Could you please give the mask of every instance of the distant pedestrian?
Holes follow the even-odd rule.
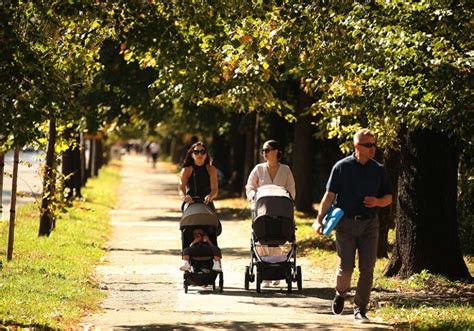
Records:
[[[384,167],[373,159],[376,149],[376,139],[374,133],[368,129],[361,129],[353,136],[355,152],[351,155],[339,161],[333,166],[319,210],[316,231],[322,235],[322,221],[332,204],[344,210],[344,216],[336,227],[336,247],[339,260],[336,281],[336,294],[332,304],[332,310],[334,314],[341,314],[343,310],[345,297],[350,289],[352,275],[355,263],[356,250],[358,254],[359,261],[358,265],[360,273],[354,300],[354,321],[362,323],[370,322],[366,315],[373,281],[373,273],[376,261],[379,227],[379,222],[377,212],[379,208],[392,204],[392,190],[388,175]]]
[[[159,153],[159,146],[156,142],[152,142],[149,147],[150,149],[150,153],[152,160],[152,167],[155,168],[156,168],[156,163],[158,159]]]
[[[149,162],[151,157],[150,152],[150,145],[151,143],[147,141],[144,146],[145,156],[146,156],[146,160],[147,164]]]

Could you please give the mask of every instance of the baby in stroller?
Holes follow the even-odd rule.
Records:
[[[222,256],[221,251],[219,247],[215,246],[203,229],[199,227],[193,229],[193,240],[190,245],[183,250],[183,256],[184,264],[180,268],[181,271],[191,271],[193,267],[191,266],[190,261],[190,257],[196,257],[209,256],[209,250],[212,254],[213,258],[213,263],[212,270],[218,272],[222,272],[221,264],[221,260]]]

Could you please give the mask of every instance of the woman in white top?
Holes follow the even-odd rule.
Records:
[[[262,154],[266,162],[257,164],[251,172],[246,185],[246,193],[248,201],[252,201],[259,187],[272,184],[281,186],[287,189],[293,199],[296,197],[295,182],[291,169],[286,165],[280,163],[279,161],[282,155],[278,142],[274,140],[270,140],[263,143]]]
[[[293,199],[296,197],[295,182],[291,169],[286,165],[280,163],[279,161],[282,156],[282,152],[277,141],[273,140],[269,140],[264,143],[262,149],[262,154],[266,162],[257,164],[251,172],[246,185],[246,193],[248,201],[253,201],[258,188],[265,185],[276,185],[281,186],[287,189]],[[268,247],[258,246],[257,249],[260,255],[277,256],[282,254],[281,248],[277,247]],[[270,283],[268,280],[263,280],[263,287],[268,287]],[[276,281],[272,284],[278,285],[280,281]]]

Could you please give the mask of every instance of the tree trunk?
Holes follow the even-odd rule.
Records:
[[[298,114],[305,114],[298,117],[295,127],[294,134],[293,156],[292,169],[295,178],[296,190],[296,209],[300,211],[307,212],[313,211],[313,172],[318,170],[313,168],[313,162],[312,164],[314,150],[313,146],[314,142],[312,120],[312,116],[307,114],[307,108],[311,103],[311,99],[303,91],[299,91],[298,102]]]
[[[186,152],[185,147],[181,141],[178,137],[174,136],[171,141],[171,145],[170,152],[172,162],[178,164],[183,162],[185,157]]]
[[[471,181],[474,176],[474,166],[473,168],[474,155],[471,155],[467,150],[461,155],[458,170],[458,210],[459,234],[461,249],[464,254],[474,254],[474,183]]]
[[[55,161],[54,163],[55,155],[56,129],[56,122],[54,117],[50,119],[49,128],[49,137],[47,149],[43,182],[43,194],[42,199],[40,219],[39,236],[49,236],[55,226],[55,219],[54,212],[52,211],[55,194]]]
[[[380,224],[379,231],[379,237],[377,255],[378,258],[387,258],[389,250],[388,239],[388,233],[390,228],[393,228],[396,210],[396,205],[394,202],[393,204],[381,209],[379,213],[379,220]],[[398,191],[398,179],[400,168],[400,153],[394,150],[388,150],[385,155],[383,163],[388,172],[393,189],[393,202],[397,201]]]
[[[74,172],[72,186],[74,190],[75,194],[75,197],[82,197],[81,191],[82,185],[82,176],[83,168],[82,170],[81,147],[81,141],[79,136],[76,136],[76,142],[77,144],[75,149],[73,149],[72,154],[72,158],[73,170]]]
[[[68,190],[65,193],[65,197],[68,198],[81,197],[81,171],[80,148],[80,140],[78,136],[75,136],[76,144],[74,144],[65,151],[62,156],[62,173],[66,178],[64,182],[64,188]]]
[[[220,178],[218,176],[219,183],[219,187],[222,188],[222,185],[226,186],[226,182],[229,177],[230,148],[229,143],[229,134],[221,135],[214,131],[212,138],[212,162],[215,167],[223,174],[225,182],[221,182]]]
[[[85,187],[87,180],[87,169],[86,165],[85,144],[84,137],[83,133],[80,133],[79,139],[80,143],[80,147],[79,151],[80,155],[80,175],[81,187]]]
[[[17,183],[18,177],[19,153],[19,146],[16,146],[14,150],[13,171],[12,184],[11,195],[10,212],[9,227],[7,247],[7,261],[11,261],[13,256],[14,236],[15,223],[16,207]]]
[[[1,152],[0,153],[0,221],[4,220],[3,219],[3,203],[2,205],[3,199],[3,194],[4,176],[4,170],[5,162],[4,164],[5,153]]]
[[[293,142],[294,135],[293,130],[294,125],[291,124],[278,114],[273,112],[271,113],[263,114],[263,118],[262,122],[268,126],[268,135],[265,140],[273,139],[278,141],[281,147],[287,149],[289,145],[289,143]],[[283,154],[285,159],[285,155],[287,156],[289,155]]]
[[[242,124],[243,118],[242,114],[235,114],[231,121],[230,136],[230,145],[229,168],[229,180],[228,187],[231,192],[240,195],[242,188],[245,184],[243,175],[244,171],[245,149],[246,151],[245,136],[240,128]]]
[[[245,184],[248,177],[251,171],[256,164],[255,155],[255,123],[256,125],[255,113],[249,113],[245,118],[245,128],[246,126],[245,135],[245,156],[243,176],[243,180],[244,184],[241,188],[242,189],[241,196],[245,198]]]
[[[254,133],[254,143],[253,141],[254,150],[253,165],[256,165],[260,160],[260,154],[261,156],[260,149],[261,144],[260,137],[260,125],[261,117],[257,111],[255,114],[255,123],[253,131]],[[253,169],[253,168],[254,167],[250,168]]]
[[[95,172],[95,176],[98,176],[100,170],[104,164],[104,152],[102,139],[96,139],[94,140],[95,144],[95,151],[94,149],[95,155],[95,159],[94,157],[95,164],[94,168]]]
[[[317,171],[313,171],[313,195],[318,203],[321,200],[326,190],[326,185],[331,172],[332,168],[336,162],[346,156],[340,151],[339,142],[335,139],[319,139],[314,141],[313,150],[314,157],[312,161],[313,165],[313,169],[317,169]]]
[[[407,277],[425,269],[434,274],[441,274],[452,280],[467,279],[470,275],[462,256],[458,235],[457,213],[456,208],[458,151],[452,140],[444,133],[437,133],[427,130],[417,130],[412,132],[405,132],[402,141],[401,157],[396,225],[397,232],[396,243],[391,260],[385,271],[385,276],[394,276]]]
[[[89,159],[89,167],[90,177],[93,178],[97,176],[97,172],[96,165],[97,167],[96,158],[96,152],[97,148],[96,141],[97,140],[91,139],[88,141],[90,142]]]

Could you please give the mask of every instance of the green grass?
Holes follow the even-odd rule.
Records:
[[[374,293],[372,297],[376,314],[397,327],[403,329],[430,330],[474,330],[474,306],[472,305],[474,298],[473,293],[474,285],[451,281],[441,275],[434,275],[425,270],[406,279],[382,277],[382,271],[389,259],[377,261],[376,272],[376,278],[374,284]],[[466,263],[472,275],[474,268],[471,258],[466,257]]]
[[[410,299],[406,299],[391,303],[385,307],[377,309],[376,314],[394,325],[396,329],[437,330],[472,330],[474,326],[474,308],[470,304],[463,302],[447,302],[442,305],[432,305],[428,303],[417,303]]]
[[[117,166],[111,165],[101,170],[98,178],[89,180],[83,192],[84,200],[74,201],[73,206],[57,220],[55,229],[48,238],[38,237],[39,219],[39,209],[33,204],[21,206],[18,210],[15,226],[15,234],[13,258],[10,262],[6,262],[5,249],[0,254],[0,259],[3,263],[3,268],[0,272],[0,325],[37,326],[37,327],[66,328],[76,324],[86,310],[96,310],[103,297],[98,288],[98,283],[93,277],[94,268],[105,254],[103,247],[110,233],[108,212],[114,206],[116,198],[116,189],[120,180]],[[0,244],[6,248],[8,228],[8,222],[2,222],[0,226]]]

